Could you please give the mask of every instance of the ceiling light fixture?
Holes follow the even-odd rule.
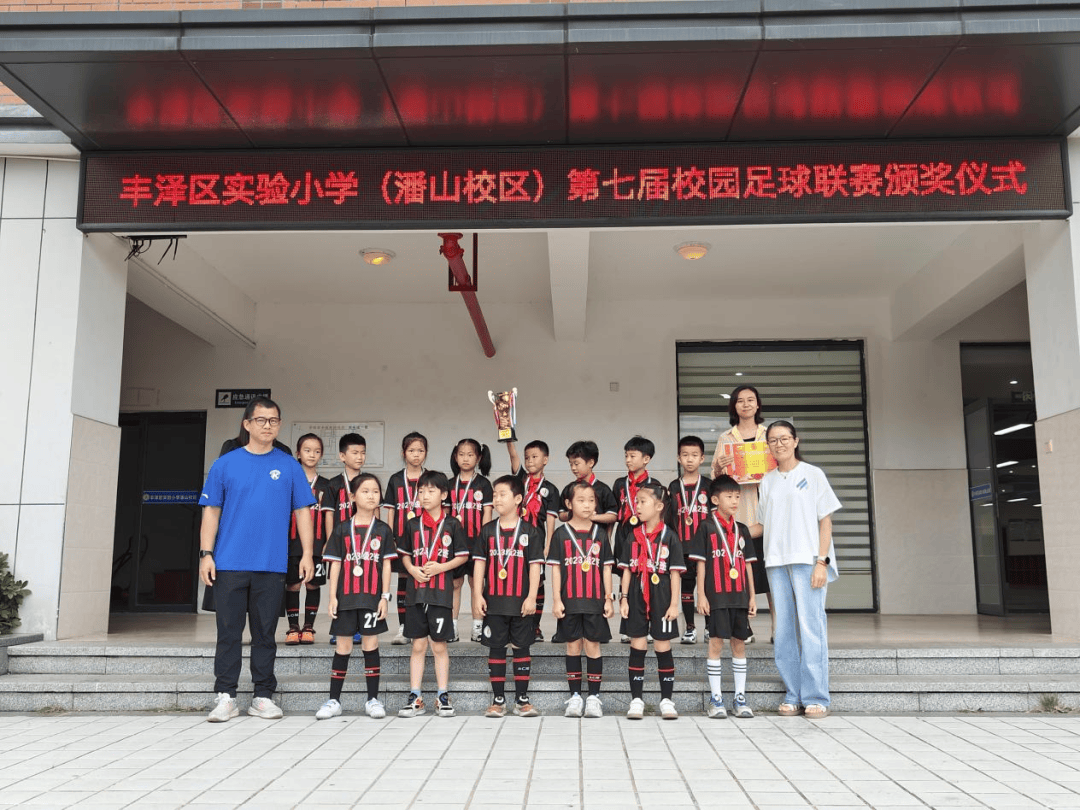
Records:
[[[1026,497],[1022,497],[1018,498],[1008,499],[1007,502],[1010,503],[1020,502],[1028,500]]]
[[[684,259],[693,261],[704,257],[711,246],[707,243],[701,242],[686,242],[675,246],[674,250]]]
[[[1019,383],[1019,381],[1014,379],[1012,380],[1010,380],[1009,383],[1011,385],[1018,385]]]
[[[1008,460],[1010,461],[1005,461],[997,464],[996,466],[998,469],[1015,465],[1020,462],[1013,460]]]
[[[1018,423],[994,432],[994,436],[1000,436],[1028,428],[1033,426],[1031,423]]]
[[[379,266],[385,265],[389,263],[394,259],[396,254],[392,251],[379,249],[372,249],[369,248],[360,250],[360,254],[365,262],[372,265]]]

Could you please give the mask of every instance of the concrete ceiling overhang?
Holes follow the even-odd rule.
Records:
[[[108,13],[8,13],[0,16],[0,78],[83,150],[362,147],[909,138],[1066,135],[1080,123],[1080,2],[929,0],[741,0],[678,2],[615,2],[390,8]]]

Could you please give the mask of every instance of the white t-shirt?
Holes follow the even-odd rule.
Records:
[[[762,480],[758,494],[757,519],[764,527],[764,560],[766,568],[795,564],[813,564],[819,552],[819,521],[842,507],[821,468],[800,461],[790,472],[782,473],[778,468],[766,474]],[[834,547],[830,539],[828,581],[836,580],[838,572]]]

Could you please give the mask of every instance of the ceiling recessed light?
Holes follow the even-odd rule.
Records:
[[[730,394],[722,394],[722,397],[725,399],[730,399]]]
[[[743,376],[743,373],[741,372],[737,372],[736,371],[735,376]]]
[[[1012,503],[1016,502],[1020,502],[1028,500],[1026,497],[1022,497],[1018,498],[1008,499],[1007,502]]]
[[[691,261],[700,259],[706,255],[710,247],[709,243],[699,242],[686,242],[675,246],[674,250],[683,258]]]
[[[1008,460],[1010,461],[1005,461],[997,464],[996,467],[1000,469],[1001,468],[1012,466],[1017,464],[1020,462],[1013,460]]]
[[[1019,381],[1014,379],[1012,380],[1010,380],[1009,383],[1011,385],[1018,385],[1019,383]]]
[[[394,259],[396,254],[392,251],[379,249],[372,249],[361,249],[360,254],[366,263],[377,266],[385,265],[389,263]]]
[[[995,430],[994,435],[999,436],[1004,435],[1031,427],[1032,423],[1018,423],[996,431]]]

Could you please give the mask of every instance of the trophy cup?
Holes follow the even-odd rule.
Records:
[[[495,420],[498,430],[498,441],[502,443],[517,442],[517,437],[514,429],[516,425],[516,403],[517,389],[513,388],[509,391],[495,393],[489,390],[488,397],[494,407]]]

